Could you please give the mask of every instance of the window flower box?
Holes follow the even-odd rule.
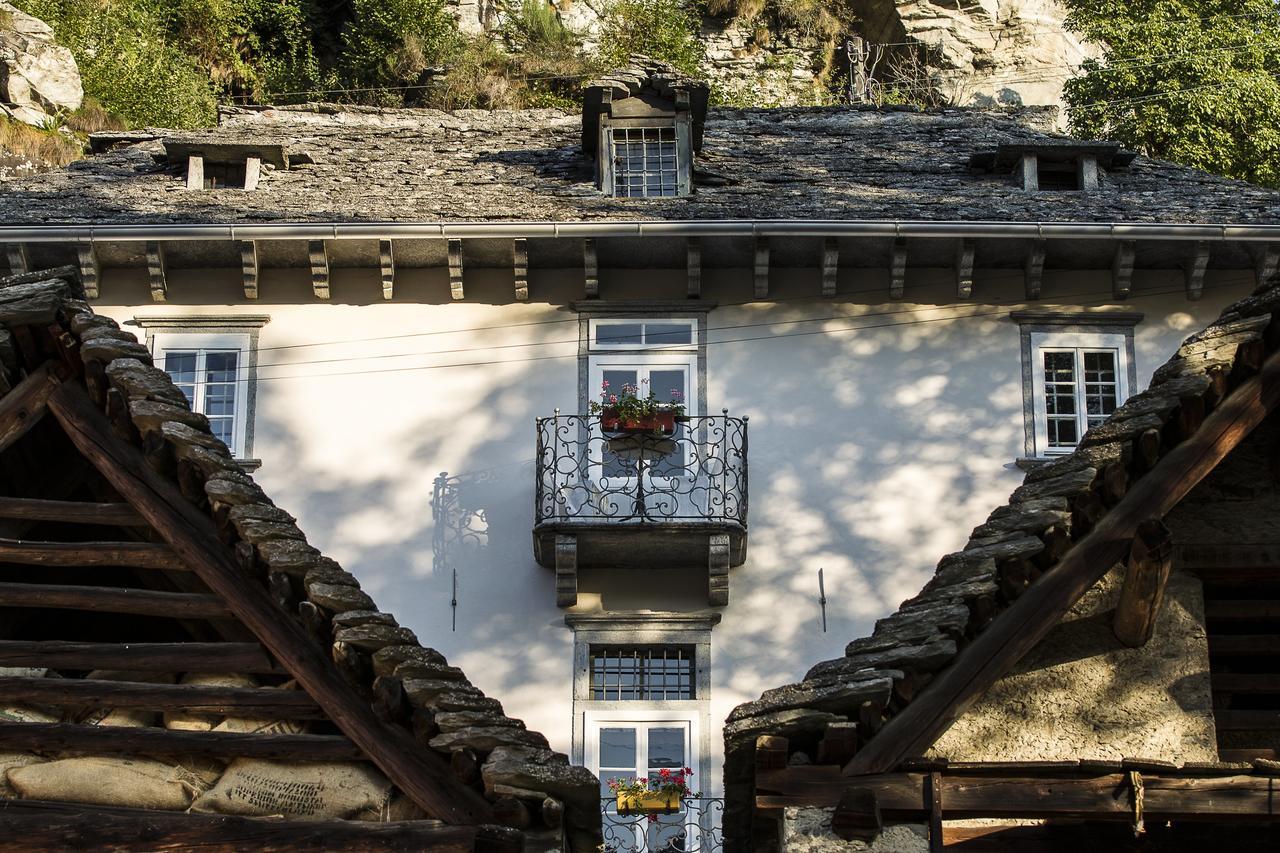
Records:
[[[641,793],[627,793],[620,791],[616,793],[617,814],[625,816],[644,814],[674,814],[680,810],[680,794],[676,791],[665,792],[661,791],[653,791]]]
[[[663,435],[674,435],[677,416],[676,411],[669,409],[656,411],[649,414],[637,415],[628,415],[622,412],[617,407],[607,406],[601,410],[601,428],[603,432],[630,435],[642,434]]]

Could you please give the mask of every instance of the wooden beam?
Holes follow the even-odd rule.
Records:
[[[203,853],[238,853],[245,850],[266,851],[322,850],[385,853],[408,850],[430,850],[434,853],[514,853],[520,846],[510,847],[512,834],[500,836],[494,827],[449,827],[433,821],[376,822],[339,820],[292,820],[187,813],[26,800],[0,800],[0,828],[4,829],[5,849],[14,853],[42,853],[49,850],[87,850],[112,851],[199,850]]]
[[[1029,246],[1024,266],[1025,300],[1030,301],[1040,300],[1041,296],[1047,241],[1043,240],[1032,240]]]
[[[1250,244],[1250,252],[1254,262],[1255,280],[1257,286],[1261,287],[1270,283],[1280,269],[1280,247],[1273,243]]]
[[[864,747],[844,769],[847,776],[887,772],[908,756],[921,755],[934,740],[1013,664],[1020,659],[1053,628],[1072,605],[1118,561],[1124,558],[1139,524],[1149,518],[1162,518],[1280,403],[1280,356],[1278,352],[1267,359],[1260,374],[1241,385],[1209,415],[1196,435],[1171,450],[1157,462],[1154,468],[1131,486],[1124,499],[1103,518],[1093,530],[983,631]]]
[[[243,291],[246,299],[256,300],[259,296],[259,281],[260,269],[256,241],[248,240],[239,243],[242,272]]]
[[[770,249],[768,237],[763,236],[756,236],[754,244],[754,299],[766,299],[769,294],[770,260]]]
[[[45,413],[48,399],[58,383],[53,362],[45,362],[0,399],[0,453],[4,452],[38,423]]]
[[[1208,241],[1198,241],[1193,246],[1188,256],[1183,263],[1186,286],[1186,295],[1188,299],[1194,301],[1200,299],[1203,293],[1204,281],[1210,257],[1210,249]]]
[[[952,773],[945,769],[938,774],[938,787],[947,819],[1080,819],[1129,822],[1133,821],[1132,788],[1127,773],[1035,773],[994,768],[990,774]],[[1143,772],[1144,812],[1148,820],[1273,821],[1280,815],[1275,778],[1261,775],[1212,776],[1165,775]],[[836,807],[850,780],[836,767],[815,765],[757,772],[756,808],[811,807]],[[898,822],[924,822],[930,815],[927,773],[894,773],[861,777],[856,785],[874,790],[884,820]]]
[[[97,299],[100,294],[100,266],[95,247],[92,243],[77,244],[77,253],[80,278],[87,299]]]
[[[975,246],[974,241],[967,239],[962,239],[957,248],[955,263],[956,285],[956,294],[958,299],[971,299],[973,291],[973,279],[975,256]]]
[[[147,241],[145,249],[149,283],[151,295],[154,302],[165,302],[167,295],[167,287],[165,263],[165,252],[163,244],[158,241]]]
[[[7,243],[6,252],[10,275],[20,275],[32,271],[27,246],[23,243]]]
[[[195,190],[202,190],[204,187],[204,159],[202,155],[198,154],[190,154],[188,160],[186,178],[186,189],[190,191]]]
[[[492,808],[476,791],[458,784],[443,761],[433,752],[417,744],[405,730],[379,720],[367,702],[357,694],[295,619],[285,617],[255,580],[245,575],[227,547],[221,542],[212,521],[183,498],[174,485],[149,468],[138,449],[119,440],[79,385],[65,384],[50,397],[49,407],[74,445],[92,463],[117,492],[134,507],[265,646],[324,709],[335,725],[365,752],[387,777],[429,814],[451,824],[492,822]]]
[[[872,842],[883,830],[883,822],[875,791],[871,788],[863,786],[849,786],[843,791],[832,815],[831,826],[833,834],[845,841],[857,841]]]
[[[513,242],[513,281],[515,300],[523,302],[527,302],[529,298],[528,277],[528,255],[527,238],[515,238]]]
[[[34,521],[50,521],[134,527],[147,525],[132,507],[124,503],[99,503],[47,500],[27,498],[0,497],[0,518]]]
[[[463,274],[462,239],[448,239],[447,244],[448,263],[451,299],[461,301],[464,297]]]
[[[1213,599],[1205,602],[1205,615],[1207,619],[1222,621],[1261,621],[1280,620],[1280,600],[1254,599],[1245,600]],[[1280,676],[1277,676],[1277,685],[1280,686]]]
[[[696,299],[701,297],[702,287],[701,244],[700,237],[686,237],[687,298]]]
[[[18,723],[0,722],[0,748],[22,750],[99,752],[202,756],[222,759],[241,758],[311,761],[367,760],[359,748],[345,737],[329,735],[294,734],[271,734],[215,731],[180,731],[157,728],[135,728],[115,726],[87,726],[59,723]]]
[[[212,595],[127,588],[36,583],[12,583],[0,582],[0,607],[76,610],[189,619],[227,618],[229,611],[218,597]]]
[[[1119,641],[1128,647],[1135,648],[1145,645],[1153,635],[1171,568],[1173,549],[1172,534],[1160,519],[1152,518],[1139,524],[1132,542],[1119,602],[1114,613],[1112,624],[1113,632]]]
[[[325,240],[310,240],[308,244],[308,251],[314,295],[320,299],[326,300],[330,299],[330,266]]]
[[[1117,243],[1112,265],[1113,297],[1118,300],[1124,300],[1128,298],[1132,289],[1132,277],[1136,253],[1134,241],[1126,240]]]
[[[584,273],[584,292],[585,298],[592,299],[599,297],[599,288],[598,265],[595,238],[583,238]]]
[[[203,643],[91,643],[51,641],[0,641],[0,667],[46,667],[56,669],[84,670],[105,669],[175,672],[277,673],[282,671],[257,643],[213,642]]]
[[[1280,710],[1238,710],[1220,709],[1214,708],[1214,715],[1215,728],[1220,731],[1263,730],[1280,731]]]
[[[1211,634],[1209,638],[1209,651],[1212,656],[1234,655],[1239,656],[1280,656],[1280,634],[1241,634],[1221,635]]]
[[[379,243],[379,254],[382,294],[384,300],[391,300],[394,296],[394,286],[396,271],[395,263],[394,244],[391,239],[381,239]]]
[[[254,155],[250,155],[246,157],[245,166],[245,178],[243,188],[246,191],[252,191],[256,189],[259,183],[261,175],[261,157]]]
[[[167,544],[146,542],[54,542],[16,540],[0,538],[0,562],[45,566],[74,567],[104,566],[186,571],[187,567],[180,557]]]
[[[833,237],[826,237],[824,241],[822,263],[822,296],[828,298],[836,296],[839,259],[839,245],[837,239]]]
[[[276,719],[323,719],[324,715],[314,700],[302,691],[276,688],[231,687],[193,684],[159,684],[95,679],[20,677],[0,677],[0,700],[9,703],[33,703],[63,707],[138,708],[161,711],[182,710],[189,713]]]
[[[894,241],[891,251],[890,278],[890,298],[896,300],[902,299],[905,291],[905,276],[907,265],[907,252],[905,240],[899,238]]]

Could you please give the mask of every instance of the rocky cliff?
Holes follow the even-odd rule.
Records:
[[[83,90],[77,65],[69,49],[55,43],[52,29],[42,21],[0,0],[0,113],[35,126],[45,126],[53,115],[78,109],[83,102]]]

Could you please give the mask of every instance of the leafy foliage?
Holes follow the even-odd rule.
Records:
[[[355,0],[352,4],[353,15],[343,35],[343,52],[341,62],[347,82],[354,88],[382,89],[377,100],[394,104],[396,97],[392,92],[425,83],[427,71],[457,51],[460,45],[455,24],[441,0]]]
[[[1232,177],[1274,186],[1280,184],[1280,9],[1273,0],[1068,0],[1067,25],[1103,49],[1102,59],[1085,63],[1082,76],[1067,82],[1064,93],[1074,133],[1093,138],[1113,138],[1147,154]]]
[[[694,9],[682,0],[615,0],[606,7],[602,20],[599,41],[599,59],[606,67],[620,67],[626,65],[631,54],[642,54],[666,62],[691,75],[697,75],[705,56],[705,48],[699,36],[700,20]]]

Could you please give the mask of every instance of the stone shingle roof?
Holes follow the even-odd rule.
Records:
[[[163,161],[162,131],[54,172],[7,184],[0,198],[0,217],[7,224],[511,221],[774,219],[894,220],[1007,220],[1060,222],[1272,223],[1280,216],[1280,193],[1140,156],[1128,169],[1105,173],[1099,193],[1023,192],[1010,175],[974,174],[970,156],[1002,143],[1035,145],[1069,140],[1045,129],[1049,115],[1042,110],[1005,113],[954,109],[927,113],[847,108],[717,109],[708,112],[703,150],[696,163],[695,196],[675,199],[617,199],[601,195],[594,187],[592,162],[580,151],[580,117],[551,110],[483,111],[382,110],[316,105],[303,107],[226,111],[220,128],[180,135],[209,143],[257,141],[284,144],[292,167],[267,172],[257,190],[185,191],[180,166]]]

